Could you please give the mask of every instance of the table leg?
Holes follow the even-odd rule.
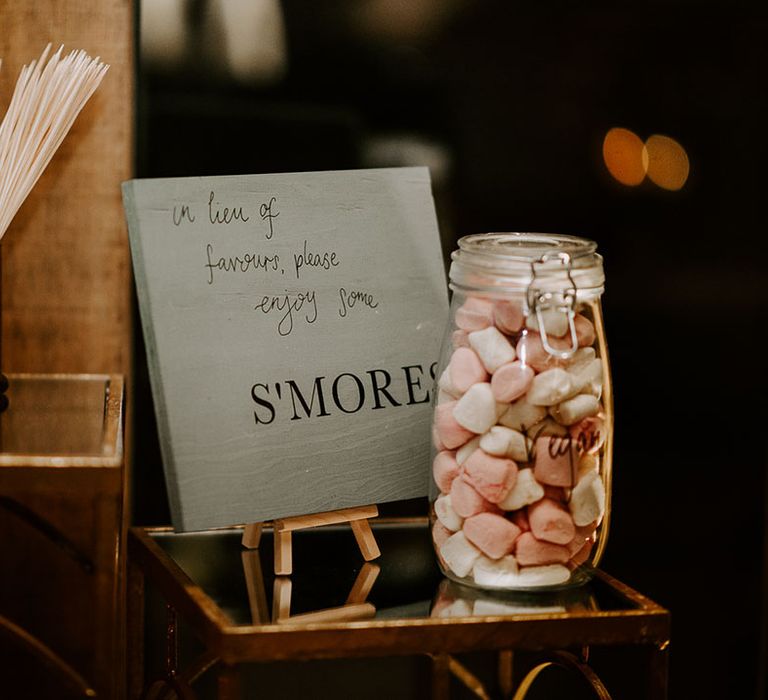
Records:
[[[450,660],[448,654],[432,654],[432,665],[431,696],[432,700],[449,700],[450,694],[451,673],[450,670]]]
[[[177,633],[178,617],[175,608],[170,604],[166,604],[166,667],[165,669],[167,677],[175,677],[178,671],[178,637]]]
[[[137,700],[142,694],[144,683],[144,633],[145,611],[145,583],[144,574],[139,566],[129,558],[127,568],[127,638],[126,642],[127,650],[127,687],[129,700]]]
[[[498,655],[498,666],[497,670],[499,689],[502,697],[506,700],[512,697],[514,689],[513,672],[513,652],[510,650],[501,650]]]
[[[652,700],[666,700],[668,684],[669,642],[665,642],[660,645],[651,647],[649,663],[649,697]]]
[[[240,700],[241,696],[240,671],[237,666],[221,663],[218,668],[217,679],[217,685],[218,689],[217,696],[217,700]]]

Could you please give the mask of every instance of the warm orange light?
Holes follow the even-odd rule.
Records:
[[[612,128],[606,134],[603,144],[603,156],[606,167],[613,177],[621,183],[628,186],[636,186],[642,182],[646,173],[643,160],[644,148],[642,140],[633,132],[622,128]]]
[[[660,187],[673,191],[680,190],[685,184],[688,178],[690,167],[689,159],[685,150],[678,142],[669,137],[657,134],[649,137],[645,144],[644,153],[647,164],[647,174],[650,180]]]

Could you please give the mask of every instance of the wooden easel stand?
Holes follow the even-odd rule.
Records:
[[[292,531],[320,526],[349,522],[362,555],[367,562],[380,556],[380,551],[370,526],[369,519],[378,516],[378,509],[376,505],[371,505],[308,515],[273,520],[274,540],[274,567],[276,575],[288,575],[292,573]],[[258,549],[264,523],[246,524],[242,539],[242,545],[249,549]]]

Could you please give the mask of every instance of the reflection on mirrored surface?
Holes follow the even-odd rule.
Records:
[[[376,607],[366,600],[380,572],[380,566],[366,562],[362,566],[346,600],[342,605],[296,615],[291,614],[292,582],[289,576],[275,576],[273,592],[272,622],[278,624],[306,624],[322,622],[337,622],[370,619],[376,615]],[[254,624],[258,624],[254,618]]]
[[[8,409],[0,417],[0,464],[17,462],[19,457],[33,456],[82,457],[115,457],[121,448],[119,436],[120,415],[111,415],[108,410],[110,395],[122,395],[122,387],[110,387],[115,378],[108,375],[46,374],[10,374],[7,394],[9,401]]]
[[[589,585],[555,591],[527,592],[523,591],[490,591],[466,587],[446,579],[440,584],[430,613],[432,617],[451,617],[554,614],[580,613],[600,610],[594,588]]]
[[[595,610],[635,609],[635,605],[617,595],[610,587],[597,580],[583,587],[548,593],[494,594],[465,588],[442,578],[434,558],[426,520],[416,519],[393,522],[375,522],[373,527],[383,555],[371,565],[363,561],[349,527],[329,526],[297,532],[294,538],[294,573],[289,577],[276,577],[273,572],[272,532],[266,529],[258,550],[242,550],[242,529],[234,529],[182,534],[165,531],[153,533],[153,538],[197,585],[201,587],[236,625],[281,624],[307,624],[311,622],[341,622],[354,619],[398,620],[453,616],[541,615],[547,613],[579,614]]]

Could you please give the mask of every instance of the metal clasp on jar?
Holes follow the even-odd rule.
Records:
[[[571,273],[572,267],[571,256],[565,252],[552,252],[543,254],[539,259],[531,262],[531,280],[526,291],[526,301],[525,316],[535,314],[543,347],[549,355],[561,359],[569,359],[578,350],[578,342],[574,320],[575,316],[576,286]],[[561,350],[555,349],[550,343],[545,324],[544,311],[554,310],[561,313],[566,314],[571,341],[571,348]],[[537,276],[537,266],[555,259],[559,260],[563,267],[566,274],[569,286],[559,291],[544,291],[536,286]]]

